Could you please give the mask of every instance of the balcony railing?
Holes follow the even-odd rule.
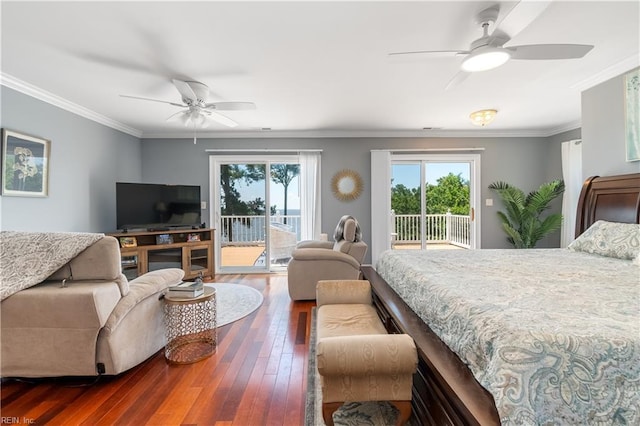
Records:
[[[471,225],[470,216],[466,215],[456,215],[448,213],[446,214],[432,214],[426,215],[425,228],[426,243],[446,243],[466,248],[470,248],[470,227]],[[421,244],[421,222],[420,215],[404,214],[396,214],[392,216],[392,224],[394,231],[394,235],[393,244]]]
[[[265,243],[265,226],[266,220],[265,216],[231,215],[233,216],[221,216],[221,230],[220,234],[223,243],[237,243],[237,245],[249,245]],[[301,215],[272,215],[269,219],[273,228],[277,228],[293,234],[299,242],[301,233],[300,235]]]
[[[425,217],[426,243],[446,243],[466,248],[470,248],[470,215],[456,215],[448,213],[446,214],[430,214]],[[238,245],[248,245],[263,244],[265,240],[265,216],[222,216],[221,223],[221,238],[223,243]],[[392,224],[394,232],[394,244],[421,244],[421,224],[420,215],[405,215],[397,214],[392,216]],[[271,227],[291,233],[295,235],[296,241],[300,240],[301,215],[275,215],[270,217]]]

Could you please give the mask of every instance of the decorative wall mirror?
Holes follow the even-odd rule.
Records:
[[[343,170],[336,173],[331,180],[331,188],[334,195],[337,199],[344,201],[349,201],[357,199],[361,195],[363,188],[363,182],[361,177],[356,171],[350,170]]]

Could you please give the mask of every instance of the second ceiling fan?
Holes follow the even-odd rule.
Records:
[[[489,30],[496,23],[499,12],[499,5],[495,5],[480,12],[476,17],[476,21],[481,27],[483,31],[483,36],[472,42],[468,50],[442,50],[434,51],[430,50],[418,51],[396,52],[390,53],[389,56],[404,55],[416,55],[464,57],[460,70],[448,84],[446,88],[448,89],[458,84],[468,77],[469,73],[489,70],[504,64],[510,59],[523,60],[549,60],[581,58],[593,49],[594,45],[574,44],[536,44],[513,46],[504,46],[512,37],[500,29],[505,23],[513,15],[512,21],[520,21],[511,27],[522,29],[532,21],[547,5],[541,2],[530,16],[525,16],[527,12],[518,14],[513,12],[524,2],[520,2],[502,21],[499,26],[494,28],[490,34]]]

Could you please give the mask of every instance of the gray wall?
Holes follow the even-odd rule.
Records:
[[[1,214],[1,230],[111,232],[115,230],[115,181],[140,181],[142,174],[140,169],[141,159],[140,139],[136,138],[0,85],[1,106],[0,127],[51,140],[49,179],[49,196],[45,198],[35,198],[3,196],[0,206]]]
[[[2,197],[0,204],[2,229],[28,230],[113,231],[115,227],[115,205],[114,182],[119,181],[196,184],[201,185],[203,200],[209,201],[209,172],[207,148],[246,148],[323,149],[322,169],[323,231],[330,233],[341,214],[350,213],[359,218],[366,236],[370,236],[370,149],[483,148],[481,192],[482,205],[482,248],[508,247],[495,213],[501,206],[495,194],[486,187],[495,180],[505,180],[527,191],[537,188],[540,183],[561,177],[560,142],[581,137],[583,141],[583,176],[629,173],[640,171],[640,162],[626,163],[624,150],[623,77],[619,76],[584,92],[582,96],[582,128],[547,138],[325,138],[247,139],[201,139],[196,146],[188,139],[159,139],[142,141],[2,86],[2,107],[1,126],[52,140],[50,179],[50,194],[48,198]],[[328,185],[334,172],[345,168],[355,169],[365,179],[365,191],[359,199],[348,203],[335,200]],[[543,247],[555,247],[559,238],[556,234],[542,242]],[[497,200],[493,207],[483,206],[486,198]],[[210,213],[206,210],[203,217],[208,218]]]
[[[626,162],[624,107],[625,100],[624,81],[624,75],[620,75],[583,92],[582,99],[583,178],[598,175],[610,175],[640,172],[640,161]]]
[[[190,139],[143,139],[142,144],[142,177],[144,182],[202,185],[202,199],[209,201],[209,167],[206,149],[322,149],[322,231],[331,234],[339,218],[345,214],[351,214],[358,218],[366,240],[371,236],[371,191],[376,189],[370,187],[370,153],[371,149],[484,148],[481,154],[482,248],[504,248],[509,247],[495,212],[502,207],[496,195],[486,187],[489,183],[499,180],[504,180],[527,191],[535,189],[551,175],[562,176],[558,161],[549,162],[550,143],[547,138],[298,138],[266,139],[199,139],[196,146]],[[359,199],[349,202],[342,202],[333,197],[330,187],[330,180],[334,173],[346,168],[359,172],[365,182],[363,194]],[[484,207],[485,198],[494,198],[494,207]],[[210,213],[205,211],[202,218],[208,218]]]

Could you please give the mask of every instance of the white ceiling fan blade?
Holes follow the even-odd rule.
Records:
[[[227,117],[214,111],[208,110],[206,112],[212,120],[229,127],[237,127],[238,123]]]
[[[508,37],[513,38],[523,30],[543,13],[551,3],[551,0],[521,0],[503,17],[497,21],[494,32],[500,32],[506,34]]]
[[[197,95],[189,84],[188,82],[176,79],[172,79],[173,84],[174,84],[181,95],[183,99],[197,100]]]
[[[169,104],[174,106],[183,107],[187,107],[186,105],[172,102],[168,101],[159,100],[148,98],[141,97],[128,95],[119,95],[122,97],[130,98],[134,99],[150,101],[161,103]]]
[[[506,48],[511,53],[511,59],[540,60],[569,59],[582,58],[593,49],[594,45],[566,44],[536,44],[532,45],[513,46]]]
[[[389,53],[388,56],[413,55],[417,54],[422,55],[426,55],[434,57],[453,57],[470,53],[469,51],[457,50],[450,50],[434,51],[425,50],[421,51],[415,51],[395,52]]]
[[[449,82],[445,88],[445,91],[453,88],[457,86],[461,83],[468,77],[470,73],[468,72],[463,71],[459,71]]]
[[[169,116],[166,120],[167,121],[175,121],[179,119],[180,119],[180,121],[184,122],[184,118],[183,116],[185,113],[185,111],[179,111]]]
[[[205,105],[205,108],[209,109],[225,111],[242,110],[256,110],[256,105],[252,102],[218,102],[214,103],[209,103]]]
[[[199,126],[202,128],[208,128],[210,124],[210,123],[206,116],[202,115],[202,119],[199,122]]]

